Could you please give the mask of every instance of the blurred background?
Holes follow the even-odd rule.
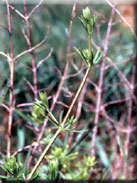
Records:
[[[137,103],[136,96],[136,74],[135,70],[136,64],[136,38],[134,33],[136,32],[136,4],[119,4],[117,8],[112,24],[108,50],[103,79],[101,102],[102,109],[99,113],[99,119],[97,124],[98,130],[96,137],[95,148],[95,152],[96,164],[91,171],[84,177],[80,179],[92,178],[99,179],[113,179],[136,178],[136,153],[137,155],[136,132]],[[45,36],[50,26],[48,37],[44,44],[33,52],[36,65],[45,57],[50,53],[52,47],[53,51],[47,60],[42,63],[37,69],[37,82],[38,92],[42,91],[46,91],[49,98],[49,105],[51,106],[61,80],[60,74],[63,74],[66,63],[67,55],[69,27],[73,5],[57,4],[42,4],[32,15],[29,21],[31,33],[31,42],[33,46],[39,43]],[[84,49],[87,48],[87,35],[78,18],[82,14],[82,9],[88,6],[93,14],[98,14],[98,19],[92,35],[92,42],[94,51],[99,46],[103,52],[105,44],[107,30],[112,8],[107,4],[77,4],[76,11],[76,16],[73,21],[71,37],[71,45],[70,62],[67,74],[68,78],[65,79],[58,101],[52,113],[59,119],[60,112],[64,110],[64,116],[70,104],[83,77],[84,69],[85,68],[81,59],[74,51],[73,47]],[[14,86],[14,103],[15,109],[13,115],[12,134],[11,138],[12,148],[12,155],[18,149],[23,148],[35,142],[39,134],[44,121],[43,119],[36,121],[31,120],[32,104],[34,101],[34,94],[30,87],[33,83],[32,67],[30,54],[26,54],[15,61]],[[70,133],[62,133],[54,143],[53,148],[59,147],[63,150],[67,147],[67,151],[78,152],[77,158],[77,162],[82,162],[85,155],[91,156],[92,140],[98,95],[96,88],[98,86],[102,64],[98,64],[91,69],[89,77],[77,103],[74,108],[71,115],[76,116],[78,120],[75,126],[77,130],[88,129],[88,132]],[[4,105],[9,105],[10,75],[8,61],[2,56],[0,56],[0,120],[1,150],[1,160],[6,154],[6,148],[8,121],[8,112]],[[24,37],[23,30],[26,31],[24,21],[13,9],[11,12],[13,51],[14,56],[29,48]],[[44,145],[46,145],[55,131],[55,129],[50,122],[48,122],[43,135],[41,147],[34,155],[32,166],[33,166],[40,154]],[[0,50],[9,54],[9,37],[7,32],[1,25],[0,30]],[[70,160],[70,165],[72,172],[63,166],[61,172],[65,179],[72,179],[77,178],[72,174],[73,170],[76,173],[81,170]],[[7,26],[7,10],[5,4],[0,4],[0,24]],[[27,150],[23,150],[22,153],[17,153],[18,160],[23,162],[26,156]],[[17,10],[24,14],[23,4],[12,4]],[[30,12],[34,6],[27,4],[27,11]],[[128,133],[130,137],[128,148],[126,148],[127,137]],[[45,171],[49,167],[45,161]]]

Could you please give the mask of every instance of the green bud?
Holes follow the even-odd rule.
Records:
[[[89,54],[89,53],[88,49],[84,49],[83,52],[84,57],[87,58],[88,58]]]
[[[90,19],[91,15],[90,9],[87,7],[83,10],[83,17],[88,20]]]
[[[83,51],[83,55],[86,57],[84,58],[91,59],[91,54],[88,49],[84,49]]]

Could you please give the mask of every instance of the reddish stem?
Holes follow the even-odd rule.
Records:
[[[11,131],[12,127],[13,115],[13,109],[14,105],[13,107],[14,99],[13,93],[14,83],[14,67],[13,52],[12,36],[11,20],[11,17],[10,8],[8,0],[6,0],[7,9],[8,15],[8,24],[9,40],[10,55],[10,59],[7,61],[9,61],[10,75],[10,83],[9,98],[9,113],[8,128],[7,144],[7,156],[10,157],[11,145]]]
[[[64,83],[64,82],[67,72],[69,66],[70,58],[71,42],[71,35],[72,27],[73,19],[75,18],[76,12],[76,3],[74,3],[72,11],[72,12],[69,28],[68,43],[67,59],[66,64],[63,75],[60,82],[59,86],[54,99],[50,109],[51,113],[52,112],[56,104],[60,94],[62,87]],[[45,120],[40,133],[38,137],[37,141],[38,145],[44,133],[46,125],[47,125],[47,119]],[[32,160],[33,155],[35,151],[36,151],[38,147],[35,146],[32,152],[32,154],[29,159],[28,167],[29,167]]]
[[[37,70],[35,64],[34,55],[33,51],[30,52],[32,65],[33,80],[33,84],[34,90],[33,89],[34,94],[34,98],[35,98],[39,97],[37,95]],[[24,19],[27,31],[27,42],[29,49],[32,49],[31,39],[31,35],[29,21],[27,17],[28,17],[26,2],[26,0],[23,0],[24,6],[24,13],[26,18]]]
[[[114,4],[112,9],[110,19],[108,23],[107,33],[106,34],[106,38],[104,50],[104,58],[102,62],[100,74],[98,88],[97,93],[97,97],[96,110],[94,122],[95,126],[93,129],[93,134],[91,148],[91,156],[94,156],[95,154],[95,142],[97,134],[98,129],[97,125],[99,120],[100,113],[101,101],[102,94],[103,78],[105,69],[106,59],[107,54],[108,50],[110,35],[112,25],[112,21],[115,13],[115,8],[116,0],[114,0]]]

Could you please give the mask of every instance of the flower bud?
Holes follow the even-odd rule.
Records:
[[[88,20],[88,19],[92,18],[90,17],[91,15],[91,13],[89,8],[87,6],[83,11],[83,17]]]

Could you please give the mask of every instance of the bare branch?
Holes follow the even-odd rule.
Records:
[[[9,31],[7,27],[2,24],[0,24],[1,27],[3,28],[7,31],[8,31],[9,34]]]
[[[4,57],[8,58],[8,55],[1,51],[0,50],[0,55],[4,56]]]
[[[26,19],[26,18],[23,14],[10,4],[11,5],[9,5],[11,9],[15,11],[22,19]]]
[[[19,104],[16,106],[17,108],[29,106],[33,106],[35,104],[33,103],[21,103],[23,104]]]
[[[29,86],[33,93],[34,93],[34,88],[30,82],[25,78],[24,79],[25,81],[28,86]]]
[[[125,24],[129,27],[135,38],[137,41],[137,36],[134,30],[130,24],[131,23],[127,23],[129,22],[123,17],[118,9],[115,9],[116,12]],[[104,0],[112,7],[113,7],[113,4],[108,0]]]
[[[105,108],[109,106],[110,105],[117,104],[125,102],[129,100],[129,98],[126,98],[122,99],[111,101],[102,105],[101,108]]]
[[[73,77],[75,77],[81,74],[84,69],[85,68],[81,68],[77,73],[66,76],[65,79],[69,79]]]
[[[38,4],[32,9],[27,18],[29,19],[32,15],[39,7],[42,3],[43,1],[44,0],[40,0]]]
[[[77,1],[76,1],[73,6],[71,18],[69,27],[69,31],[68,44],[67,58],[66,65],[64,71],[63,76],[60,82],[58,89],[56,93],[55,100],[53,100],[53,102],[51,106],[50,110],[51,112],[54,108],[59,97],[62,87],[64,83],[64,79],[67,73],[68,68],[69,64],[70,55],[71,43],[71,36],[72,26],[73,20],[76,14],[76,7]],[[38,144],[41,139],[44,133],[46,125],[47,125],[47,119],[45,120],[40,133],[38,137],[37,142],[38,142]],[[29,160],[29,166],[30,164],[32,159],[32,155]],[[34,148],[32,154],[35,152],[37,148]]]
[[[4,107],[9,113],[9,107],[5,104],[4,103],[0,104],[3,108]]]
[[[49,53],[46,57],[39,61],[36,67],[38,69],[42,63],[43,64],[52,54],[53,50],[53,48],[51,48]]]
[[[14,67],[13,52],[12,36],[11,18],[10,8],[8,0],[6,0],[6,3],[8,15],[8,24],[9,40],[10,56],[10,60],[7,61],[9,61],[10,73],[10,85],[9,100],[9,114],[8,129],[7,145],[7,156],[10,157],[11,145],[11,133],[12,125],[13,115],[14,105],[13,107],[14,103],[14,96],[13,92],[14,84]]]
[[[102,87],[103,85],[103,78],[105,69],[106,59],[107,54],[108,50],[110,35],[112,24],[113,19],[115,12],[116,0],[114,0],[114,2],[111,13],[110,18],[108,24],[108,26],[105,40],[104,51],[104,58],[102,62],[100,74],[98,87],[97,94],[97,99],[96,110],[94,122],[95,126],[93,129],[92,145],[91,146],[91,156],[94,156],[95,154],[95,141],[98,129],[97,125],[99,120],[99,116],[101,104]]]
[[[26,50],[22,52],[16,56],[15,55],[14,60],[16,60],[20,58],[22,56],[26,54],[31,52],[32,51],[33,51],[39,47],[44,43],[45,43],[45,42],[48,37],[48,32],[47,34],[41,42],[34,46],[30,49]],[[48,31],[49,33],[49,28]]]

